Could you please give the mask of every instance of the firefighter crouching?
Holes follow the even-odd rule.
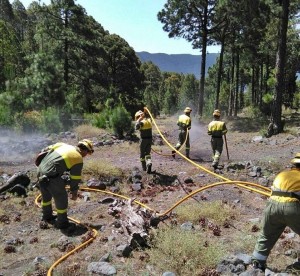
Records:
[[[152,164],[151,157],[152,135],[152,125],[151,118],[144,112],[140,110],[136,112],[135,117],[136,124],[135,125],[135,129],[140,131],[140,160],[142,165],[142,169],[148,173],[150,174],[151,172]]]
[[[252,263],[253,267],[264,271],[266,268],[266,261],[273,247],[280,237],[286,227],[288,227],[297,234],[300,235],[300,158],[300,153],[297,153],[295,157],[290,161],[293,165],[292,169],[285,170],[279,173],[275,178],[271,187],[272,193],[266,205],[264,212],[262,224],[262,229],[255,246],[252,258]],[[298,255],[297,261],[286,268],[286,272],[294,273],[299,276],[300,270],[300,259]]]
[[[59,229],[67,229],[70,225],[67,215],[68,201],[68,194],[65,187],[66,185],[70,186],[71,199],[76,201],[78,194],[79,184],[81,180],[81,175],[83,164],[83,157],[94,152],[93,144],[89,139],[85,139],[78,142],[77,147],[63,143],[57,143],[48,147],[49,152],[42,160],[38,167],[38,176],[40,189],[42,197],[42,220],[50,223],[54,223],[55,227]],[[52,198],[54,198],[57,215],[57,221],[52,211]]]
[[[186,107],[184,111],[184,114],[180,115],[178,119],[177,124],[179,127],[179,135],[177,144],[175,146],[176,150],[179,150],[184,143],[186,139],[185,147],[186,153],[186,157],[189,158],[190,158],[190,138],[188,132],[191,128],[191,118],[190,118],[192,110],[190,107]],[[172,151],[172,155],[174,159],[175,157],[175,151]]]

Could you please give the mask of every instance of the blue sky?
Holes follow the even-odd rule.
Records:
[[[152,53],[181,54],[188,54],[199,55],[201,54],[199,49],[192,49],[192,45],[182,38],[168,38],[168,33],[162,30],[163,24],[157,20],[157,14],[163,7],[167,0],[75,0],[76,3],[84,7],[88,15],[92,16],[111,34],[115,33],[125,39],[132,48],[137,52],[146,51]],[[26,9],[33,0],[20,0]],[[209,52],[213,53],[218,51],[219,47],[210,47]],[[51,0],[40,0],[41,3],[49,4]]]

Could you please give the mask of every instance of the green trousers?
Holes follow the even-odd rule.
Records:
[[[68,196],[67,192],[65,188],[65,181],[59,176],[54,178],[50,178],[48,184],[40,184],[40,189],[42,197],[42,205],[43,217],[47,219],[47,218],[51,217],[52,213],[52,197],[54,200],[57,213],[57,221],[58,225],[63,225],[68,223],[67,213],[68,203]]]
[[[291,228],[296,234],[300,234],[300,201],[292,202],[279,202],[269,199],[266,206],[263,217],[262,226],[262,230],[258,239],[256,243],[255,248],[253,254],[253,258],[262,261],[266,261],[273,247],[287,226]]]
[[[211,138],[211,146],[213,153],[213,164],[214,164],[218,165],[220,158],[221,155],[223,150],[223,146],[224,142],[223,143],[223,138]]]
[[[186,155],[189,155],[190,151],[190,138],[188,133],[187,135],[187,131],[181,130],[180,130],[179,134],[178,141],[175,147],[177,151],[178,150],[179,150],[182,145],[184,144],[185,140],[186,140],[185,146],[186,150]]]
[[[151,164],[152,164],[151,158],[151,154],[152,138],[147,138],[145,139],[141,139],[140,142],[140,160],[142,164],[143,170],[146,170],[146,165]]]

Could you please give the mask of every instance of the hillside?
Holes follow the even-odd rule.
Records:
[[[160,222],[157,228],[151,229],[150,233],[151,237],[162,229],[169,230],[177,228],[179,233],[186,235],[184,239],[172,241],[172,234],[162,245],[159,252],[156,248],[135,248],[128,253],[123,246],[127,244],[126,229],[120,226],[124,217],[126,204],[116,205],[122,200],[108,201],[112,196],[105,193],[113,192],[143,203],[160,214],[165,211],[193,192],[226,179],[251,182],[269,188],[276,173],[290,165],[290,160],[300,148],[298,121],[292,126],[288,120],[285,126],[291,130],[293,126],[296,130],[268,138],[261,138],[259,132],[261,121],[240,117],[230,121],[226,120],[229,131],[227,135],[229,154],[222,153],[220,170],[215,174],[211,169],[211,157],[210,140],[207,134],[207,122],[198,122],[193,118],[191,133],[191,161],[177,155],[174,160],[170,155],[170,149],[164,141],[159,141],[158,132],[154,127],[154,133],[156,137],[152,155],[153,167],[153,174],[141,173],[141,190],[132,184],[132,176],[135,168],[140,168],[139,155],[139,144],[137,140],[121,141],[107,133],[92,134],[86,131],[85,136],[95,141],[95,153],[85,159],[83,176],[84,182],[83,187],[87,187],[88,180],[99,181],[106,190],[92,191],[81,190],[82,196],[76,201],[70,201],[69,215],[84,225],[91,227],[98,233],[92,243],[69,256],[65,255],[91,237],[91,232],[79,226],[75,233],[67,233],[56,229],[51,225],[40,225],[40,211],[34,202],[39,194],[37,187],[28,192],[28,196],[23,198],[17,197],[12,194],[1,195],[0,228],[0,275],[46,276],[48,269],[52,266],[55,275],[73,276],[108,275],[137,276],[141,275],[160,276],[167,271],[172,271],[177,275],[193,276],[244,275],[261,275],[250,271],[250,265],[239,263],[239,271],[234,274],[224,270],[237,268],[233,264],[223,268],[223,273],[216,271],[217,264],[209,265],[202,259],[194,263],[192,268],[193,258],[204,258],[203,251],[211,249],[218,252],[225,258],[237,253],[251,256],[260,225],[260,221],[267,197],[236,185],[222,185],[209,188],[194,195],[170,212],[164,221]],[[29,137],[15,136],[6,134],[1,141],[8,150],[0,159],[0,177],[1,181],[14,173],[21,171],[28,171],[32,182],[36,182],[34,159],[36,152],[36,137],[32,136],[34,142],[30,142]],[[299,237],[286,231],[273,249],[268,262],[268,267],[275,272],[284,272],[286,265],[291,264],[299,242]],[[166,139],[174,145],[177,140],[176,116],[169,118],[157,118],[156,123]],[[189,233],[201,236],[192,247],[194,251],[186,251],[177,244],[183,241],[182,247],[190,241],[187,229],[193,230]],[[50,139],[76,144],[77,139],[75,135],[65,134]],[[226,209],[231,209],[224,223],[217,222],[212,218]],[[109,274],[90,272],[97,270],[97,265],[105,266],[118,272]],[[191,206],[190,212],[196,219],[180,216],[183,208]],[[102,166],[109,178],[104,179],[95,173]],[[222,209],[216,209],[215,203],[222,201]],[[210,213],[205,213],[206,205],[215,207],[209,208]],[[155,261],[154,251],[160,261]],[[60,258],[64,258],[60,262],[54,263]],[[13,159],[8,159],[9,154]]]
[[[201,55],[179,54],[174,54],[156,53],[154,54],[146,52],[135,52],[142,62],[151,61],[160,68],[161,71],[170,72],[174,72],[186,74],[194,74],[198,80],[200,77]],[[220,55],[216,53],[207,54],[206,73],[207,73],[208,68],[215,64],[217,57]]]

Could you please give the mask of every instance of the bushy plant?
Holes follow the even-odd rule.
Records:
[[[222,224],[233,216],[236,217],[237,215],[236,211],[227,204],[225,204],[218,200],[211,202],[195,203],[191,203],[183,204],[177,207],[176,210],[179,222],[190,221],[195,223],[198,222],[200,217],[205,217],[217,223]]]
[[[224,254],[225,249],[223,249],[220,240],[210,240],[210,242],[206,244],[206,239],[205,234],[199,231],[184,231],[175,227],[173,228],[163,229],[158,231],[156,235],[154,236],[152,249],[147,252],[149,255],[149,263],[154,265],[160,272],[167,271],[172,271],[177,275],[185,275],[189,276],[196,275],[202,275],[203,270],[206,268],[214,268]]]
[[[116,135],[120,138],[124,137],[124,133],[128,133],[128,132],[132,133],[133,131],[132,119],[130,113],[122,106],[118,106],[112,110],[112,113],[110,119],[109,118],[110,125]]]
[[[99,128],[103,128],[104,129],[109,128],[109,118],[111,115],[111,109],[105,108],[104,110],[99,113],[87,114],[86,113],[84,117],[89,119],[90,120],[92,125]]]
[[[1,105],[0,103],[0,126],[8,126],[12,125],[13,121],[13,117],[12,117],[10,108],[6,105]]]
[[[56,133],[62,131],[63,127],[61,120],[60,122],[59,111],[55,108],[50,107],[41,111],[42,117],[42,121],[41,130],[44,132],[54,132]]]
[[[43,117],[41,113],[41,112],[34,110],[33,111],[29,111],[22,113],[16,113],[15,118],[15,123],[17,130],[23,131],[26,132],[33,132],[37,130],[40,130],[43,122]]]

